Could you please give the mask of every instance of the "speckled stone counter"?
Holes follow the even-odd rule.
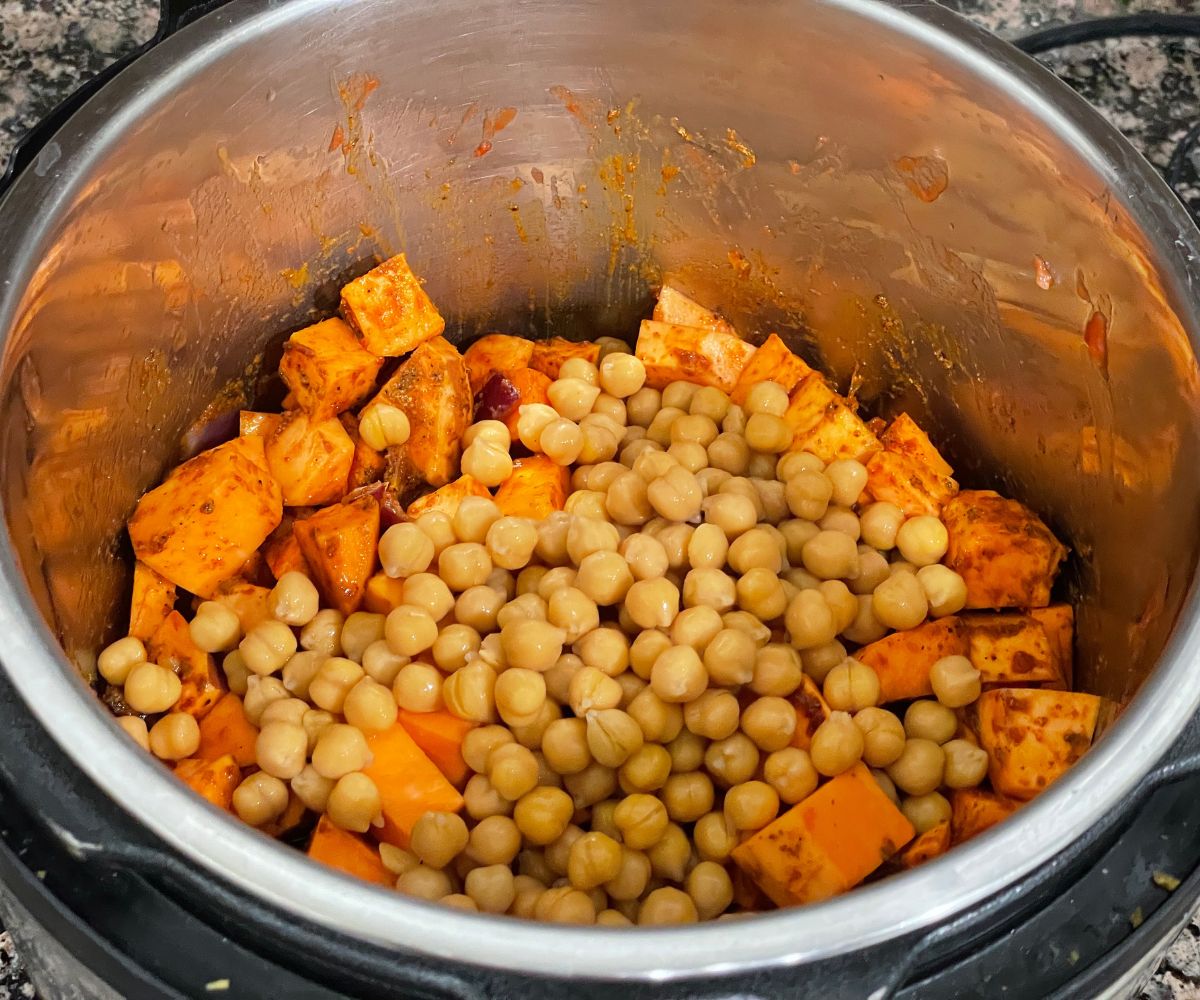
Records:
[[[5,163],[16,138],[80,83],[152,35],[158,14],[156,0],[0,0],[0,164]],[[1200,120],[1200,42],[1189,40],[1134,39],[1075,46],[1045,56],[1046,63],[1094,105],[1161,169],[1167,164],[1174,146],[1189,126]],[[1200,13],[1200,0],[945,0],[946,4],[1009,39],[1052,24],[1145,10]],[[1143,996],[1145,1000],[1200,1000],[1200,924],[1192,923],[1169,949]],[[7,935],[0,930],[0,1000],[33,998]],[[1193,211],[1200,211],[1200,186],[1193,184],[1183,191]]]

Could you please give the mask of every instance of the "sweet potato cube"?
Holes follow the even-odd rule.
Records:
[[[1043,626],[1050,641],[1055,660],[1055,670],[1061,681],[1062,690],[1070,690],[1073,685],[1073,657],[1074,611],[1072,605],[1063,603],[1041,608],[1029,609],[1028,614]],[[1055,683],[1051,682],[1042,686],[1047,687],[1056,687]]]
[[[945,479],[952,477],[953,469],[943,458],[924,431],[907,413],[902,413],[893,420],[881,437],[881,443],[887,451],[904,456],[936,476]]]
[[[669,285],[664,285],[659,293],[652,316],[655,321],[736,336],[736,330],[724,319]]]
[[[644,319],[641,324],[635,354],[646,366],[646,386],[661,389],[673,381],[684,381],[718,388],[727,393],[733,389],[756,348],[730,332],[722,332]]]
[[[341,312],[364,348],[379,357],[397,357],[412,351],[422,343],[440,335],[444,329],[444,320],[409,267],[404,254],[398,254],[343,287],[341,294]]]
[[[491,498],[490,491],[470,475],[463,475],[458,479],[414,501],[408,506],[406,513],[409,518],[414,520],[422,514],[434,510],[442,511],[453,518],[462,500],[469,496]]]
[[[242,579],[235,578],[219,584],[213,599],[233,611],[238,617],[243,632],[248,632],[257,625],[271,616],[268,603],[270,592],[268,588],[252,584]]]
[[[318,820],[307,851],[308,857],[365,881],[390,888],[396,883],[396,875],[385,867],[376,846],[360,836],[335,826],[325,815]]]
[[[1102,699],[1091,694],[1035,689],[1003,688],[985,692],[976,704],[980,744],[990,757],[989,774],[993,788],[1004,795],[1022,800],[1032,799],[1058,778],[1090,748]]]
[[[882,434],[881,440],[884,450],[873,456],[868,464],[868,477],[867,491],[874,500],[893,503],[909,516],[938,515],[944,503],[958,491],[958,485],[952,477],[952,468],[942,457],[923,430],[906,414],[900,414]]]
[[[242,700],[237,694],[227,693],[220,698],[199,724],[200,734],[200,744],[196,756],[210,761],[229,754],[240,767],[249,767],[257,764],[255,748],[258,730],[245,714]]]
[[[359,488],[381,481],[386,473],[387,463],[385,455],[370,447],[360,436],[357,417],[349,413],[341,413],[339,419],[354,445],[354,450],[347,483],[347,492],[350,493]]]
[[[351,408],[370,395],[383,362],[382,358],[362,347],[351,328],[340,318],[331,318],[294,332],[285,344],[279,370],[281,378],[295,396],[298,406],[318,419],[333,416]]]
[[[961,844],[1008,817],[1020,807],[1022,803],[986,789],[970,788],[950,791],[952,844]]]
[[[951,845],[951,825],[949,821],[942,821],[916,837],[899,855],[900,868],[911,869],[945,853]]]
[[[359,609],[363,599],[366,584],[375,567],[380,524],[380,510],[376,500],[368,496],[350,502],[327,507],[308,518],[296,522],[293,529],[302,552],[312,572],[313,579],[326,601],[346,615]]]
[[[311,576],[311,571],[295,536],[292,524],[289,520],[286,531],[277,531],[263,547],[263,554],[268,567],[277,581],[284,573],[292,571],[302,572],[307,576]]]
[[[961,620],[953,615],[938,620],[926,622],[916,628],[893,633],[858,650],[854,657],[874,669],[880,680],[880,703],[931,696],[930,670],[937,660],[949,655],[966,655],[968,651],[967,631]]]
[[[471,343],[463,354],[463,360],[467,370],[470,387],[472,394],[478,393],[493,374],[504,373],[529,367],[534,350],[534,344],[525,338],[501,334],[489,334]]]
[[[181,760],[175,765],[174,773],[193,790],[219,808],[229,810],[232,805],[233,793],[241,781],[241,769],[232,756],[224,755],[212,760],[193,758]]]
[[[780,337],[772,332],[749,360],[730,394],[731,401],[743,406],[752,387],[761,381],[773,381],[780,385],[790,394],[803,378],[814,371],[811,367],[788,349]]]
[[[980,673],[983,685],[1006,685],[1027,686],[1044,683],[1056,683],[1061,687],[1063,679],[1059,671],[1057,650],[1051,643],[1044,627],[1030,615],[1016,614],[972,614],[960,616],[968,635],[968,657]]]
[[[176,586],[145,564],[139,561],[134,565],[129,629],[128,634],[145,642],[154,634],[174,608],[177,591]]]
[[[804,377],[792,392],[789,406],[783,418],[793,430],[793,439],[790,450],[810,452],[828,463],[840,459],[853,459],[864,463],[881,448],[880,442],[844,399],[831,389],[820,374],[815,372]]]
[[[914,828],[878,785],[868,769],[861,763],[831,780],[733,850],[732,857],[779,907],[819,901],[849,890],[877,869],[913,838]]]
[[[562,365],[571,358],[581,358],[593,364],[598,364],[600,349],[598,344],[587,341],[576,342],[557,337],[535,341],[528,366],[546,375],[552,380],[558,378]]]
[[[461,750],[464,736],[474,727],[474,723],[463,720],[444,710],[426,713],[421,713],[400,709],[398,720],[416,744],[433,762],[447,779],[457,788],[461,788],[471,773],[463,757]]]
[[[286,414],[265,441],[265,452],[268,469],[279,484],[285,506],[310,506],[328,503],[341,498],[345,493],[354,456],[354,444],[341,422],[335,416],[317,420],[304,411],[296,410]]]
[[[551,378],[531,367],[507,372],[504,376],[516,391],[518,400],[502,415],[497,414],[497,418],[503,420],[513,440],[518,440],[518,425],[520,410],[523,405],[539,403],[549,405],[548,391],[552,383]]]
[[[993,491],[962,491],[946,503],[941,516],[950,537],[944,563],[962,576],[967,586],[967,609],[1019,607],[1034,608],[1048,605],[1053,582],[1067,551],[1035,513],[1017,501],[1005,499]]]
[[[793,694],[790,699],[796,711],[796,725],[791,745],[806,750],[811,746],[811,740],[817,729],[830,715],[830,709],[816,683],[806,673],[800,686]]]
[[[406,478],[413,483],[423,481],[436,488],[450,482],[458,473],[461,437],[472,420],[473,404],[465,363],[455,347],[442,337],[435,337],[418,347],[381,389],[372,402],[385,401],[402,409],[409,419],[411,430],[407,444],[388,450],[401,453]]]
[[[202,720],[225,693],[223,683],[212,656],[197,647],[191,638],[188,623],[179,612],[173,610],[146,645],[150,661],[173,670],[180,678],[182,685],[181,696],[171,711],[190,713],[198,720]]]
[[[504,515],[541,520],[553,512],[564,509],[569,487],[569,471],[541,454],[515,460],[512,473],[497,489],[494,499]]]
[[[373,613],[386,614],[405,602],[403,594],[405,579],[392,579],[381,571],[371,576],[366,585],[363,602],[363,610]]]
[[[437,766],[420,748],[403,725],[397,723],[388,729],[368,736],[368,744],[373,756],[372,762],[362,771],[376,783],[382,799],[383,826],[372,830],[373,836],[399,847],[407,847],[413,827],[421,815],[430,810],[456,812],[462,808],[463,798]]]
[[[184,462],[159,486],[142,497],[129,524],[129,533],[136,558],[171,582],[199,596],[210,597],[220,581],[235,576],[282,519],[281,489],[267,470],[261,439],[239,437]]]
[[[239,414],[239,435],[243,436],[267,438],[274,432],[282,419],[282,414],[243,410]]]

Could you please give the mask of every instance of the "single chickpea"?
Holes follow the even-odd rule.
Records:
[[[469,589],[460,594],[454,605],[455,620],[460,624],[474,629],[476,633],[481,635],[492,631],[496,624],[497,615],[506,602],[504,595],[487,586],[478,586]]]
[[[862,645],[866,645],[883,637],[888,631],[888,627],[879,620],[875,613],[873,595],[862,595],[857,597],[858,609],[855,619],[850,625],[842,630],[841,635],[848,641]]]
[[[507,816],[514,812],[514,804],[499,794],[493,787],[485,774],[475,774],[468,781],[463,791],[464,809],[472,819],[479,821],[495,816]]]
[[[691,855],[691,844],[686,832],[677,824],[671,821],[661,839],[646,852],[651,862],[653,875],[662,880],[678,883],[683,881]]]
[[[725,686],[732,686],[749,683],[753,677],[758,648],[752,637],[743,631],[732,628],[722,628],[708,643],[704,650],[703,663],[712,683]]]
[[[419,661],[409,663],[400,670],[395,679],[389,695],[393,700],[394,704],[407,711],[424,713],[439,711],[444,705],[443,695],[444,677],[438,669],[431,665]],[[351,697],[358,689],[357,685],[346,698],[346,715],[349,722]],[[379,708],[379,721],[386,715],[381,704]]]
[[[590,384],[583,379],[574,377],[563,377],[559,378],[551,384],[547,392],[551,406],[563,417],[572,421],[579,421],[589,413],[601,391],[598,385]]]
[[[111,684],[123,685],[132,669],[139,664],[147,662],[147,652],[143,643],[137,637],[127,636],[109,645],[98,655],[97,666],[102,677]]]
[[[567,827],[574,812],[574,804],[570,795],[561,789],[539,786],[526,794],[516,803],[513,818],[522,834],[530,843],[543,846],[557,839]]]
[[[809,751],[813,765],[820,774],[830,777],[843,773],[860,760],[864,750],[863,734],[846,712],[833,712],[817,729],[813,735]]]
[[[585,665],[598,669],[609,676],[616,677],[629,667],[629,638],[621,631],[606,624],[602,627],[593,629],[586,633],[575,642],[573,649],[581,658]]]
[[[289,698],[273,701],[267,705],[260,715],[259,725],[261,729],[272,722],[284,722],[302,725],[304,718],[308,712],[312,710],[307,702],[299,698]]]
[[[610,606],[626,599],[635,582],[626,560],[616,552],[600,551],[591,553],[580,562],[575,584],[580,591],[599,606]]]
[[[547,889],[538,899],[535,907],[534,918],[539,921],[587,925],[595,924],[596,916],[595,905],[586,893],[566,886]]]
[[[830,671],[844,661],[847,655],[846,650],[841,642],[835,640],[829,643],[807,649],[799,653],[803,671],[819,685],[823,684]]]
[[[164,760],[175,761],[195,755],[200,743],[200,729],[194,717],[184,712],[174,712],[164,716],[149,729],[148,742],[151,752],[157,757]],[[300,765],[303,766],[303,734],[301,730],[302,739]]]
[[[949,801],[939,793],[935,791],[919,796],[910,796],[903,799],[900,806],[901,810],[919,835],[924,833],[940,823],[949,822],[951,818],[951,807]]]
[[[648,741],[667,743],[678,735],[683,725],[682,710],[679,705],[663,701],[652,688],[648,687],[636,695],[625,709],[638,723]]]
[[[467,847],[469,836],[465,822],[456,813],[432,810],[422,814],[415,823],[410,836],[410,850],[422,863],[434,869],[444,869]]]
[[[593,831],[582,834],[571,846],[568,863],[568,877],[572,886],[581,890],[590,890],[616,877],[620,871],[622,862],[622,848],[617,841],[603,833]]]
[[[731,610],[737,604],[737,594],[736,581],[716,567],[703,567],[689,571],[684,579],[683,592],[683,604],[688,608],[704,606],[714,609],[720,613]]]
[[[618,682],[597,668],[585,665],[572,678],[569,688],[569,704],[573,712],[581,717],[592,711],[615,708],[620,704],[623,692]]]
[[[945,758],[943,781],[948,788],[969,788],[977,786],[987,777],[989,762],[988,753],[981,748],[964,739],[953,739],[941,745]]]
[[[546,425],[541,432],[538,443],[540,450],[557,465],[568,466],[578,458],[583,448],[584,438],[583,433],[578,424],[565,418],[560,417]]]
[[[243,708],[247,718],[253,725],[258,726],[265,710],[273,701],[289,699],[289,693],[280,679],[273,677],[261,677],[252,674],[247,681],[247,691],[243,698]],[[136,711],[140,710],[137,705],[129,702],[129,685],[127,681],[125,693],[127,703]]]
[[[668,777],[661,793],[661,797],[670,819],[678,823],[694,822],[713,808],[715,794],[712,780],[700,770],[686,773],[673,774]]]
[[[632,717],[620,709],[593,709],[587,712],[586,718],[588,747],[594,760],[608,769],[619,767],[643,745],[644,739],[641,729]]]
[[[603,391],[597,398],[593,406],[591,417],[604,416],[616,424],[618,437],[623,438],[623,431],[628,419],[624,400]]]
[[[482,912],[497,914],[506,912],[516,899],[516,887],[513,873],[506,864],[493,864],[474,869],[466,875],[464,887],[467,895]]]
[[[959,574],[945,566],[938,564],[921,567],[916,575],[927,597],[931,616],[937,618],[957,613],[965,607],[967,595],[965,582]]]
[[[711,776],[723,787],[731,787],[749,780],[753,777],[760,760],[759,750],[752,740],[744,733],[738,732],[725,739],[711,742],[704,752],[704,765]]]
[[[424,609],[435,622],[441,621],[455,606],[455,598],[447,584],[434,573],[420,573],[407,578],[404,583],[403,596],[405,605]]]
[[[260,676],[267,676],[280,670],[297,650],[297,639],[289,626],[279,621],[269,620],[258,623],[241,641],[238,648],[247,667],[254,673]]]
[[[684,441],[672,443],[667,451],[668,456],[688,472],[695,474],[707,468],[708,462],[707,448],[697,442]],[[703,486],[697,477],[697,482],[702,495],[707,495]]]
[[[494,698],[497,711],[504,722],[511,726],[527,726],[536,721],[546,701],[546,688],[544,678],[540,672],[522,667],[512,667],[498,675],[494,687]]]
[[[318,737],[312,753],[312,766],[320,776],[336,780],[349,773],[359,771],[369,765],[373,757],[362,731],[351,725],[333,723],[325,727]]]
[[[418,866],[400,875],[396,882],[396,889],[403,894],[430,901],[449,900],[453,895],[453,883],[449,874],[425,865]]]
[[[703,861],[725,862],[739,842],[739,832],[723,810],[708,813],[697,821],[693,829],[693,837],[698,855]]]
[[[803,671],[800,656],[795,649],[781,643],[769,643],[756,652],[753,675],[749,686],[753,692],[762,696],[787,697],[793,694],[800,686],[803,680]]]
[[[505,626],[500,634],[503,651],[509,665],[539,672],[547,670],[556,663],[561,654],[565,636],[564,630],[542,621],[530,620],[519,620]]]
[[[857,514],[846,508],[834,506],[830,506],[818,523],[822,531],[834,531],[842,533],[856,543],[860,540],[861,534],[860,522]]]
[[[365,674],[376,682],[390,687],[401,669],[409,662],[409,657],[393,653],[385,640],[377,640],[369,645],[363,652],[361,661]],[[289,685],[289,689],[299,697],[305,697],[309,683],[325,658],[323,654],[306,652],[296,654],[285,668],[283,675],[285,684],[289,683],[289,670],[299,657],[317,657],[297,670],[303,678],[303,691]]]
[[[935,790],[942,783],[945,761],[945,753],[937,743],[921,738],[907,740],[901,756],[886,769],[888,775],[897,786],[909,795],[924,795]]]
[[[863,734],[863,758],[867,764],[874,768],[884,768],[895,762],[903,752],[907,737],[904,726],[895,714],[884,709],[871,706],[862,709],[855,713],[853,720]]]
[[[706,689],[708,681],[708,674],[698,653],[691,646],[672,646],[656,659],[651,671],[650,684],[655,694],[665,702],[682,704],[694,700]]]
[[[754,527],[758,519],[756,505],[757,493],[754,498],[735,492],[721,492],[716,495],[705,498],[701,505],[706,523],[714,524],[722,530],[728,539],[734,539]],[[722,485],[723,490],[729,487],[730,483]]]
[[[578,458],[580,462],[594,464],[610,460],[616,455],[622,434],[620,429],[598,414],[594,413],[583,419],[580,425],[580,429],[583,436],[583,443]]]
[[[625,607],[633,621],[641,628],[666,628],[670,626],[678,612],[680,595],[677,587],[666,579],[636,581],[629,587],[625,596]]]
[[[675,645],[689,645],[698,652],[704,650],[710,642],[723,629],[723,622],[720,613],[713,608],[705,605],[700,605],[695,607],[687,608],[678,614],[670,629],[670,636]]]
[[[808,797],[817,787],[820,776],[815,768],[807,751],[796,747],[787,746],[769,754],[763,764],[763,779],[773,787],[784,804],[792,805]]]
[[[558,379],[577,378],[589,385],[599,386],[598,366],[583,357],[573,357],[567,359],[560,368]]]
[[[380,538],[379,545],[380,563],[386,575],[393,578],[401,578],[425,571],[434,558],[434,545],[428,536],[414,523],[402,523],[390,526]]]
[[[682,773],[698,769],[704,761],[709,742],[686,729],[681,729],[679,733],[667,743],[667,748],[672,760],[672,773]]]
[[[785,493],[789,509],[794,516],[809,521],[817,521],[825,514],[833,494],[833,485],[829,478],[821,472],[813,471],[801,471],[787,480]]]
[[[600,385],[606,393],[621,399],[631,397],[641,390],[646,380],[646,370],[642,361],[631,354],[614,353],[607,356],[601,361],[599,368]]]
[[[741,710],[736,696],[729,691],[714,689],[704,691],[696,698],[686,703],[683,708],[685,725],[691,731],[708,739],[718,740],[727,738],[737,731],[740,722]]]
[[[766,826],[776,818],[779,809],[780,799],[775,789],[765,781],[750,780],[731,787],[726,793],[724,804],[724,810],[738,830],[758,830]]]
[[[759,567],[751,569],[742,575],[736,582],[737,603],[740,608],[753,614],[762,621],[772,621],[783,616],[789,604],[788,592],[783,581],[779,579],[777,573],[765,568]]]
[[[849,590],[856,595],[869,595],[884,581],[890,576],[889,564],[882,554],[869,546],[858,545],[859,569],[857,576],[848,582]]]
[[[751,456],[750,448],[741,432],[731,432],[729,428],[734,412],[741,412],[732,408],[723,423],[726,429],[715,438],[707,447],[708,466],[736,476],[744,475],[748,468]]]
[[[907,519],[897,532],[896,543],[901,554],[906,561],[918,567],[928,566],[939,562],[946,552],[948,545],[948,534],[946,528],[937,517],[923,515]]]
[[[833,486],[833,502],[844,508],[848,508],[857,503],[867,482],[868,474],[866,467],[861,463],[852,459],[841,459],[830,463],[824,470],[825,474],[830,480]]]
[[[913,702],[905,712],[904,725],[906,736],[910,739],[917,738],[929,740],[940,745],[952,739],[958,727],[957,715],[950,709],[933,699],[922,699]]]
[[[779,383],[772,381],[764,381],[753,384],[746,397],[744,408],[750,414],[765,414],[781,417],[787,410],[789,403],[788,393]]]
[[[471,587],[485,583],[493,567],[488,551],[484,545],[472,542],[463,542],[448,547],[442,551],[438,558],[438,574],[451,591],[461,592]]]
[[[793,432],[791,426],[779,416],[760,412],[749,415],[745,430],[745,439],[750,448],[757,452],[769,455],[775,455],[789,448],[792,442]],[[776,461],[771,457],[765,471],[773,473]]]
[[[662,398],[662,406],[678,408],[685,412],[690,408],[691,401],[701,387],[693,383],[681,380],[677,380],[668,384],[663,391]]]
[[[189,626],[189,634],[195,645],[205,652],[212,653],[227,651],[236,646],[243,633],[239,618],[230,608],[216,601],[204,601],[199,606]]]
[[[373,402],[361,412],[358,425],[359,435],[367,446],[378,452],[384,452],[388,447],[406,444],[410,435],[410,423],[404,410],[388,402]]]
[[[695,903],[689,895],[681,890],[671,887],[663,887],[654,890],[642,902],[639,909],[637,923],[641,926],[663,926],[694,923],[700,918]]]
[[[233,792],[232,801],[233,810],[243,821],[252,826],[261,827],[275,820],[282,814],[288,803],[288,786],[281,780],[263,771],[259,771],[243,780]]]
[[[632,753],[620,767],[618,777],[619,786],[627,794],[653,791],[663,787],[671,774],[671,756],[664,746],[656,744],[644,743],[641,747]]]
[[[469,859],[479,865],[508,865],[515,859],[521,847],[522,836],[514,821],[510,817],[503,815],[493,815],[482,818],[472,829],[466,851]]]
[[[824,679],[823,696],[831,709],[852,713],[877,704],[880,696],[880,683],[876,672],[870,667],[848,656],[843,662],[831,669]]]
[[[488,777],[494,789],[505,798],[515,802],[538,785],[539,772],[537,759],[532,751],[526,747],[514,742],[505,744],[494,749],[488,758],[487,767]]]
[[[913,573],[900,573],[879,584],[872,596],[872,607],[877,620],[886,627],[898,630],[914,628],[925,620],[928,610],[928,602],[923,589]]]
[[[495,692],[497,672],[487,663],[477,658],[444,679],[442,687],[442,698],[447,710],[458,718],[477,723],[493,723],[496,717]]]
[[[116,718],[117,725],[145,751],[150,751],[149,736],[147,726],[144,720],[137,716],[121,716]]]
[[[178,676],[171,670],[153,663],[141,662],[132,667],[125,680],[124,693],[125,703],[135,712],[146,714],[155,714],[167,711],[178,701],[182,692],[182,685]]]
[[[462,435],[462,447],[468,447],[477,443],[483,442],[506,451],[511,447],[511,436],[505,423],[499,420],[489,419],[476,422],[470,425]]]
[[[859,569],[858,550],[854,539],[839,531],[822,530],[804,545],[802,553],[804,568],[821,580],[852,579],[857,575]]]
[[[274,619],[286,625],[304,626],[310,623],[319,611],[319,594],[314,584],[302,572],[290,571],[282,575],[268,596],[268,611]]]
[[[780,457],[777,463],[776,474],[780,481],[786,482],[801,472],[823,472],[826,466],[824,462],[814,454],[804,451],[794,451]]]
[[[835,614],[824,596],[817,590],[801,590],[791,601],[786,611],[785,624],[793,647],[802,650],[825,644],[833,640],[837,634]]]
[[[865,543],[878,550],[886,552],[895,548],[899,531],[905,519],[904,513],[895,505],[885,502],[875,502],[863,509],[860,515],[861,537]]]
[[[781,750],[790,745],[796,726],[796,711],[793,705],[781,696],[765,696],[756,699],[748,705],[742,713],[740,723],[743,732],[752,739],[758,748],[768,754]]]
[[[626,401],[627,412],[630,423],[647,429],[659,411],[662,407],[662,399],[661,394],[658,390],[648,387],[644,387],[631,395]]]
[[[322,777],[310,765],[306,765],[297,776],[290,781],[290,789],[307,809],[323,814],[327,808],[329,795],[335,784],[333,780]],[[381,845],[381,854],[387,867],[396,874],[402,873],[389,865],[383,847],[388,845]],[[417,864],[414,856],[411,863]]]
[[[388,613],[385,623],[385,638],[389,648],[396,654],[410,657],[415,656],[432,647],[438,636],[437,622],[425,608],[409,604],[404,604],[397,607]]]
[[[415,522],[419,529],[428,536],[433,543],[436,555],[457,540],[453,528],[451,516],[443,510],[430,510],[419,515]]]

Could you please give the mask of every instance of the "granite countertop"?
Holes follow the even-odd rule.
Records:
[[[0,165],[4,164],[15,140],[80,83],[152,35],[157,20],[157,0],[0,0]],[[1076,46],[1046,55],[1045,62],[1094,105],[1161,169],[1165,166],[1176,143],[1191,124],[1200,121],[1200,42],[1189,40],[1130,39]],[[1009,39],[1047,25],[1094,17],[1143,11],[1200,12],[1200,0],[944,0],[946,4]],[[1200,924],[1193,922],[1170,947],[1142,997],[1146,1000],[1200,1000]],[[0,930],[0,1000],[33,997],[8,936]],[[1200,185],[1192,185],[1183,192],[1193,211],[1200,211]]]

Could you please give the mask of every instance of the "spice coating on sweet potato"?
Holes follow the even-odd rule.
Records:
[[[154,634],[174,608],[177,592],[176,586],[145,564],[139,561],[134,564],[130,617],[128,634],[145,642]]]
[[[731,324],[718,315],[671,286],[665,284],[660,291],[652,315],[653,320],[664,323],[697,328],[714,332],[736,336],[736,331]]]
[[[504,515],[540,520],[555,511],[564,509],[570,483],[568,470],[542,455],[535,455],[514,460],[512,473],[497,489],[494,499]]]
[[[294,395],[299,406],[317,418],[333,416],[353,407],[371,393],[384,359],[361,347],[351,328],[341,319],[332,318],[304,328],[292,334],[284,346],[284,352],[279,367],[280,376]]]
[[[303,410],[290,411],[266,438],[265,452],[268,468],[280,487],[285,506],[304,506],[326,504],[345,495],[354,456],[354,444],[340,420],[334,417],[316,420]]]
[[[207,760],[212,760],[228,754],[241,768],[257,765],[255,745],[259,730],[247,717],[240,697],[229,692],[221,697],[203,719],[199,721],[200,743],[195,756]]]
[[[814,371],[811,367],[788,349],[780,337],[772,332],[754,353],[746,365],[730,394],[731,401],[739,405],[744,405],[752,387],[760,381],[772,381],[780,385],[790,394],[803,378]]]
[[[422,343],[441,334],[445,325],[444,320],[409,267],[404,254],[398,254],[343,287],[341,293],[341,307],[343,315],[365,350],[381,357],[398,357],[413,350]]]
[[[564,363],[571,358],[581,358],[593,364],[598,364],[600,349],[598,344],[586,341],[576,342],[557,337],[535,341],[528,366],[542,373],[552,379],[556,379]]]
[[[414,520],[424,513],[435,510],[442,511],[452,518],[463,500],[470,495],[490,499],[491,495],[488,489],[469,475],[463,475],[456,480],[414,501],[408,506],[406,513],[409,518]]]
[[[949,795],[952,811],[951,824],[953,845],[961,844],[1005,819],[1019,808],[1023,803],[986,789],[971,788],[952,790]]]
[[[358,610],[362,602],[367,581],[375,567],[380,520],[379,505],[372,497],[363,497],[353,502],[327,507],[308,518],[296,522],[294,526],[295,535],[319,590],[327,602],[346,615]]]
[[[472,394],[478,393],[492,375],[529,367],[534,350],[534,343],[524,338],[501,334],[489,334],[471,343],[463,354]]]
[[[646,367],[646,386],[661,389],[673,381],[684,381],[718,388],[727,393],[733,389],[755,350],[753,346],[733,334],[648,320],[642,320],[635,353]]]
[[[178,675],[182,685],[181,695],[171,711],[189,713],[198,720],[203,719],[225,693],[224,684],[212,656],[197,647],[191,638],[188,623],[179,612],[173,611],[147,643],[148,660],[172,670]]]
[[[916,837],[899,855],[898,860],[901,869],[912,869],[945,853],[951,845],[951,825],[949,821],[942,821]]]
[[[187,785],[218,808],[229,810],[232,805],[233,792],[241,781],[241,770],[231,755],[225,755],[213,760],[194,758],[181,760],[174,766],[174,773]]]
[[[128,526],[135,557],[176,585],[201,596],[210,596],[218,583],[238,574],[249,558],[280,522],[283,513],[280,488],[268,471],[261,439],[240,437],[201,454],[179,466],[159,487],[143,495]]]
[[[937,660],[950,655],[966,655],[968,648],[967,631],[961,620],[953,615],[934,621],[928,621],[918,627],[894,633],[861,648],[855,654],[855,658],[874,669],[880,681],[880,703],[931,696],[930,670]]]
[[[804,377],[792,393],[789,406],[783,418],[794,433],[790,451],[808,451],[827,463],[841,459],[853,459],[864,463],[881,448],[880,442],[844,399],[831,389],[820,374],[815,372]]]
[[[820,725],[830,717],[830,709],[815,681],[805,673],[800,685],[789,699],[796,711],[796,725],[790,745],[807,751],[811,745],[812,737]]]
[[[1073,684],[1074,609],[1068,604],[1056,604],[1043,608],[1034,608],[1029,610],[1028,614],[1042,625],[1048,635],[1054,655],[1056,672],[1061,681],[1061,685],[1064,690],[1070,690]],[[1054,684],[1046,684],[1046,688]]]
[[[1041,623],[1029,615],[1007,613],[994,615],[974,614],[961,616],[968,633],[968,657],[979,672],[984,686],[1002,684],[1024,686],[1046,683],[1061,685],[1062,679],[1057,652]]]

